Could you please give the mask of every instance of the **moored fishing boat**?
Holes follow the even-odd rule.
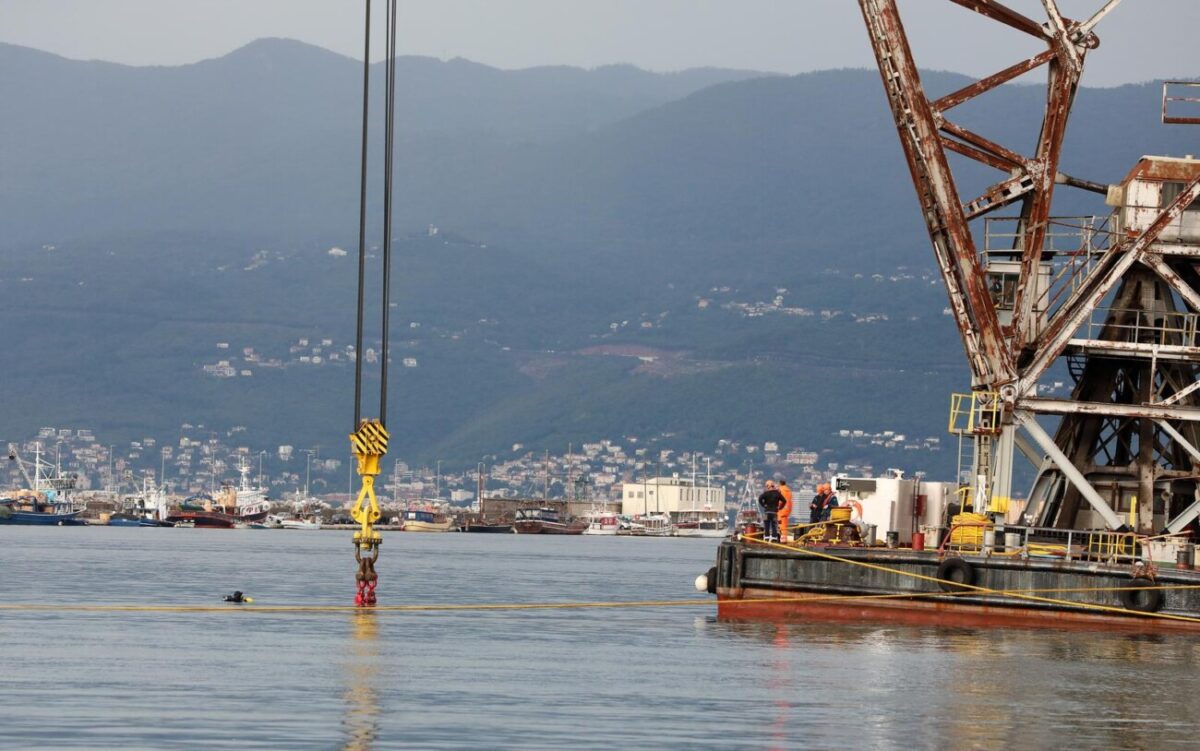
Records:
[[[621,523],[617,514],[610,512],[592,512],[584,516],[584,519],[588,525],[582,534],[589,535],[616,535],[620,529]]]
[[[548,507],[518,509],[513,525],[513,531],[518,534],[536,534],[581,535],[586,530],[588,525],[581,521],[563,521],[556,510]]]
[[[120,511],[109,516],[106,522],[108,526],[141,527],[172,527],[176,524],[168,520],[168,503],[165,487],[154,485],[148,476],[143,479],[142,489],[139,493],[125,497],[122,501]]]
[[[281,518],[278,521],[278,528],[298,530],[319,530],[323,527],[320,518],[313,514],[309,514],[305,516]]]
[[[40,525],[63,526],[85,524],[78,518],[83,511],[69,502],[63,501],[48,493],[35,493],[31,491],[25,491],[8,498],[0,498],[0,524],[23,525]]]
[[[620,535],[637,536],[664,537],[672,536],[674,530],[670,519],[666,514],[658,513],[653,513],[633,517],[625,529],[619,531]]]
[[[691,537],[722,538],[728,535],[728,519],[723,512],[707,508],[699,511],[683,511],[679,513],[674,522],[675,535],[681,537]]]
[[[499,520],[495,521],[491,521],[472,519],[467,519],[461,527],[461,532],[478,533],[511,533],[513,529],[512,523]]]
[[[34,443],[34,462],[28,464],[21,457],[16,444],[8,444],[9,459],[15,461],[28,487],[6,497],[0,496],[0,524],[19,525],[63,526],[87,524],[80,517],[84,509],[70,500],[69,492],[75,488],[76,474],[62,472],[61,468],[41,460],[41,443]]]
[[[237,521],[237,517],[219,510],[220,506],[213,501],[212,497],[205,494],[197,494],[185,498],[180,504],[179,508],[169,513],[166,520],[177,526],[184,526],[200,528],[213,528],[228,529],[233,528]]]
[[[263,522],[272,508],[265,489],[260,485],[251,484],[249,477],[252,468],[246,456],[239,456],[237,468],[239,475],[239,483],[236,489],[232,488],[227,488],[224,500],[225,512],[234,516],[240,521],[248,523]]]
[[[438,533],[455,531],[453,519],[447,514],[429,509],[407,509],[401,515],[401,530],[405,532],[429,532]]]

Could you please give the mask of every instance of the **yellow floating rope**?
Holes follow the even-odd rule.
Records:
[[[711,599],[692,598],[683,600],[608,601],[545,603],[515,603],[421,604],[377,606],[368,611],[350,605],[256,605],[247,607],[228,605],[167,605],[16,603],[0,604],[0,612],[36,611],[81,612],[192,613],[301,614],[349,613],[375,612],[388,613],[607,609],[622,609],[664,607],[708,607],[714,603]],[[916,592],[852,595],[818,595],[721,601],[721,606],[732,606],[771,603],[877,600],[974,595],[980,592],[964,590],[951,592]],[[1150,587],[1114,587],[1038,588],[1018,590],[984,590],[990,596],[1013,596],[1062,593],[1200,589],[1200,585],[1158,585]],[[1135,611],[1119,610],[1124,614],[1152,615]],[[1178,616],[1183,619],[1200,622],[1196,619]],[[1082,603],[1067,602],[1074,606]]]

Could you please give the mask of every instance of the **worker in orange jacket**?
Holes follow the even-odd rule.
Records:
[[[784,506],[778,511],[778,522],[780,530],[780,542],[790,542],[788,527],[789,525],[789,518],[793,505],[792,489],[787,485],[786,478],[779,477],[779,492],[784,496],[785,502]]]

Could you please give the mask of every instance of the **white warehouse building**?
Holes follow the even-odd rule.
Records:
[[[702,481],[696,481],[676,475],[669,477],[656,477],[623,484],[621,514],[636,516],[652,513],[674,514],[683,511],[696,511],[708,509],[724,511],[726,491],[724,487],[704,485]]]

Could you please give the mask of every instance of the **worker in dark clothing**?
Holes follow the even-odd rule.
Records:
[[[815,524],[819,522],[824,508],[825,501],[828,496],[827,491],[828,486],[822,483],[818,485],[816,494],[810,503],[810,513],[809,524]]]
[[[762,512],[764,523],[764,541],[773,542],[779,542],[779,530],[777,513],[785,505],[785,499],[778,489],[774,480],[767,480],[765,491],[759,496],[758,503]]]
[[[837,507],[839,503],[838,499],[830,484],[825,485],[827,495],[822,510],[821,517],[821,521],[828,521],[831,516],[832,509]]]

